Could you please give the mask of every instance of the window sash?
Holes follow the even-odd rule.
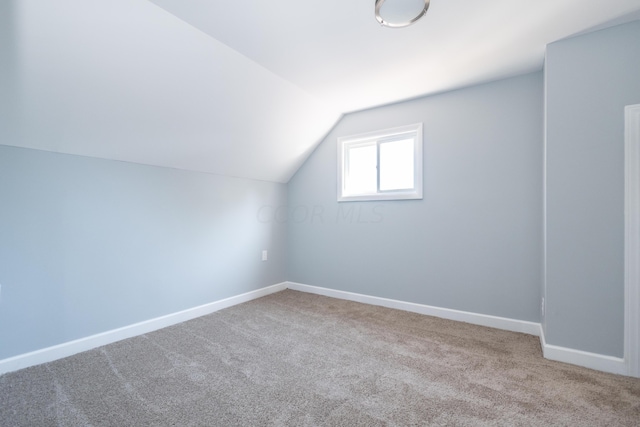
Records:
[[[422,123],[393,129],[355,136],[338,138],[338,201],[416,199],[422,199]],[[412,159],[413,163],[412,186],[405,188],[399,188],[381,189],[381,147],[385,144],[402,141],[405,140],[412,140]],[[352,168],[351,162],[353,155],[352,150],[372,146],[376,146],[376,157],[375,162],[376,172],[375,192],[372,185],[369,186],[370,191],[354,191],[351,178]]]

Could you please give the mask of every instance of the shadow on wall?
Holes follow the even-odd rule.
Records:
[[[11,144],[17,136],[18,79],[17,64],[18,59],[17,50],[17,30],[15,24],[16,20],[15,17],[17,9],[15,0],[4,0],[0,2],[0,123],[0,144]]]

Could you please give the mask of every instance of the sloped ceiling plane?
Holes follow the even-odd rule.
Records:
[[[321,2],[290,0],[229,2],[204,0],[15,0],[11,12],[11,54],[4,45],[3,62],[9,66],[16,119],[3,144],[269,181],[287,182],[315,147],[345,113],[539,70],[543,65],[546,44],[593,29],[640,18],[639,0],[560,0],[533,2],[526,0],[432,0],[427,16],[412,26],[401,29],[380,27],[374,16],[374,0],[328,0]]]

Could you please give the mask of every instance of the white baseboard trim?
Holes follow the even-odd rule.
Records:
[[[287,289],[287,282],[278,284],[245,293],[196,307],[105,332],[16,356],[0,360],[0,375],[6,373],[36,365],[53,361],[125,339],[144,334],[202,316],[239,304]]]
[[[535,322],[531,322],[475,313],[443,308],[366,295],[313,286],[290,282],[286,282],[289,289],[331,297],[406,311],[452,320],[458,321],[510,331],[539,336],[540,332],[540,324]]]
[[[442,318],[510,331],[524,333],[540,337],[543,356],[547,359],[567,363],[605,372],[623,375],[629,375],[627,366],[624,359],[603,355],[552,345],[546,343],[542,327],[540,323],[525,321],[431,306],[377,297],[292,282],[286,282],[289,289],[352,301],[391,308]]]
[[[543,329],[541,327],[540,334],[541,344],[544,357],[550,360],[562,362],[580,366],[604,372],[622,375],[629,375],[628,367],[623,358],[616,357],[593,353],[564,347],[548,344],[547,345]]]
[[[544,357],[551,360],[572,364],[615,374],[628,375],[628,364],[621,358],[603,355],[547,344],[542,327],[537,323],[431,306],[313,286],[292,282],[284,282],[196,307],[61,344],[5,359],[0,360],[0,375],[36,365],[53,361],[102,346],[167,327],[284,290],[289,289],[341,299],[396,309],[515,332],[524,333],[540,337]]]

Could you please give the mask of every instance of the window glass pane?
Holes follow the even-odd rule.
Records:
[[[407,189],[412,189],[414,186],[414,138],[380,143],[380,190],[385,191]]]
[[[338,167],[337,198],[338,202],[381,200],[411,200],[422,199],[423,174],[422,167],[423,127],[421,123],[337,138],[338,154],[337,159]]]
[[[345,173],[346,177],[345,186],[345,193],[352,195],[357,194],[365,194],[376,193],[377,189],[376,181],[377,181],[377,151],[375,143],[369,145],[348,147],[346,151]]]

